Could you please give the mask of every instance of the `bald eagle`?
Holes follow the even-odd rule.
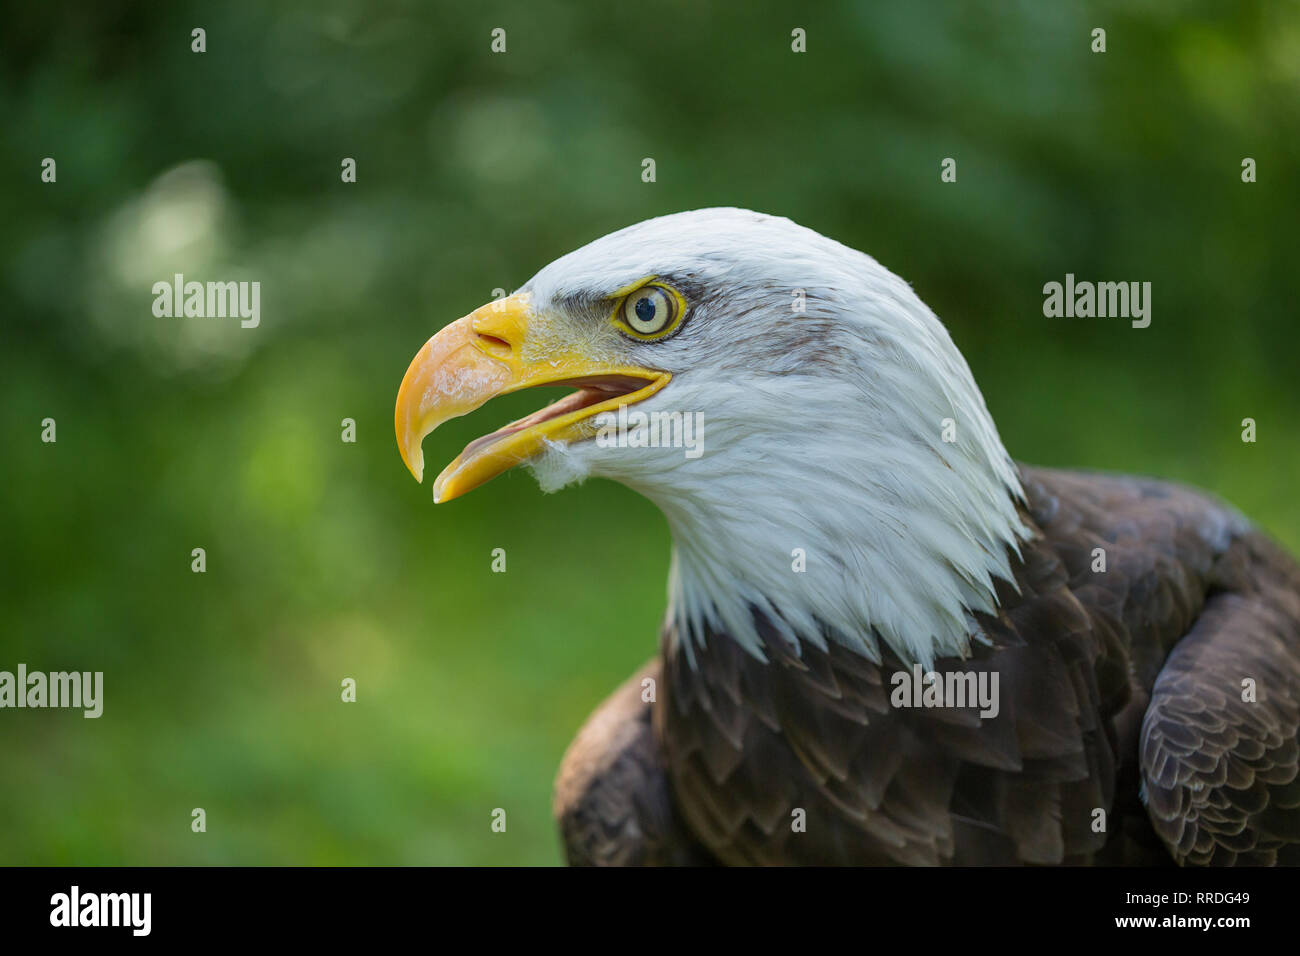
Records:
[[[576,864],[1276,864],[1300,862],[1300,566],[1235,510],[1205,494],[1156,480],[1028,467],[1010,459],[968,366],[941,323],[906,283],[870,257],[788,220],[738,209],[704,209],[651,219],[603,237],[547,265],[519,290],[442,328],[416,354],[399,389],[394,420],[401,456],[418,481],[423,477],[422,439],[440,424],[503,394],[541,385],[571,385],[570,395],[471,443],[433,482],[435,501],[450,501],[519,463],[531,469],[547,492],[594,475],[619,480],[660,506],[673,536],[668,607],[657,656],[597,709],[569,747],[556,780],[555,811],[568,860]],[[663,437],[698,419],[697,454]]]

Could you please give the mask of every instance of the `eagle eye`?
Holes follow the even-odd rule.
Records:
[[[612,320],[617,327],[632,338],[643,341],[654,341],[667,337],[675,330],[685,311],[683,298],[675,289],[661,282],[647,282],[626,295],[615,310]]]

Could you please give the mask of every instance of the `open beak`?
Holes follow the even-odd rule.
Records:
[[[444,502],[463,494],[542,451],[547,441],[578,441],[596,434],[591,418],[602,412],[644,400],[668,383],[670,373],[598,361],[573,351],[535,355],[527,342],[531,312],[528,293],[520,293],[484,306],[440,330],[415,355],[400,386],[395,409],[396,437],[402,459],[417,481],[423,480],[422,440],[443,422],[475,410],[493,397],[540,385],[569,385],[578,390],[553,404],[472,442],[436,479],[433,492],[435,502]]]

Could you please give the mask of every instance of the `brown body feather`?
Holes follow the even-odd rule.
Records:
[[[1022,468],[1026,520],[1034,532],[1014,566],[1015,582],[1000,582],[998,616],[976,616],[986,638],[968,660],[940,659],[934,670],[996,671],[1000,684],[1000,713],[981,719],[974,708],[901,709],[890,705],[891,675],[908,667],[889,655],[878,665],[838,645],[795,649],[761,621],[767,663],[755,659],[723,634],[708,634],[691,664],[673,634],[665,634],[661,654],[598,709],[572,744],[557,779],[556,809],[568,859],[575,863],[879,864],[1300,863],[1300,566],[1230,509],[1204,494],[1152,480]],[[642,679],[655,678],[656,703],[643,702]],[[1105,549],[1106,571],[1093,571],[1096,548]],[[802,809],[804,829],[791,825]]]

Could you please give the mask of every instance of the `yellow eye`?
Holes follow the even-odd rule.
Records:
[[[615,311],[614,322],[624,331],[639,339],[654,340],[665,337],[674,329],[684,310],[681,296],[670,287],[656,283],[647,283],[626,296]]]

